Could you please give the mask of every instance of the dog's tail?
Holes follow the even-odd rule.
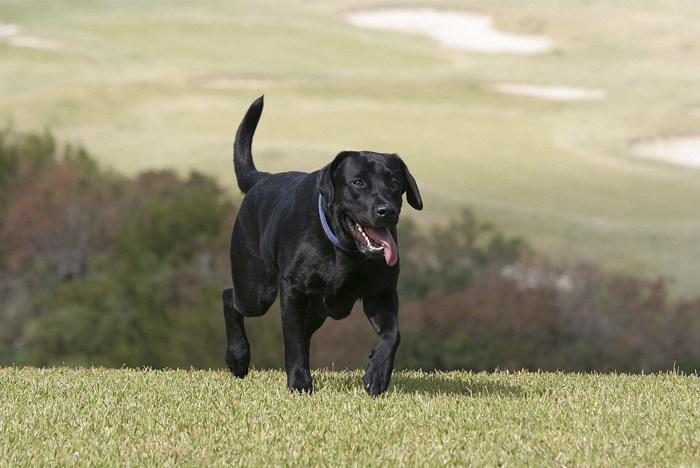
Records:
[[[258,171],[254,164],[252,154],[252,140],[263,109],[264,101],[264,96],[261,96],[253,102],[244,117],[236,133],[233,151],[234,155],[233,158],[236,177],[239,188],[244,193],[250,190],[256,183],[270,175],[269,173]]]

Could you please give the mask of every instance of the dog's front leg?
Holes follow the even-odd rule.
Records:
[[[290,391],[313,392],[313,385],[310,372],[309,357],[309,349],[307,337],[307,320],[306,299],[302,296],[293,292],[291,288],[282,286],[281,291],[282,323],[283,327],[285,368],[287,376],[287,386]]]
[[[396,291],[392,291],[364,298],[363,301],[365,313],[378,336],[380,340],[370,354],[369,364],[363,378],[364,388],[370,395],[375,396],[384,392],[388,387],[393,369],[394,357],[400,341],[400,335],[398,323],[398,297]]]

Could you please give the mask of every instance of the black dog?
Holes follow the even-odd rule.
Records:
[[[263,96],[250,106],[237,131],[234,146],[234,165],[239,188],[246,195],[240,207],[231,238],[231,257],[233,288],[223,290],[224,312],[227,336],[226,362],[232,373],[241,378],[248,374],[251,350],[244,328],[244,317],[264,315],[280,292],[284,340],[284,357],[288,389],[298,391],[313,392],[309,363],[310,338],[327,317],[339,319],[347,316],[358,299],[362,299],[365,313],[379,337],[363,379],[365,390],[372,395],[378,395],[387,389],[393,369],[394,356],[399,343],[397,282],[399,270],[396,228],[404,192],[412,208],[422,210],[422,201],[416,182],[398,155],[359,151],[343,151],[327,166],[313,173],[291,172],[272,174],[258,171],[253,163],[251,149],[253,136],[263,109]]]

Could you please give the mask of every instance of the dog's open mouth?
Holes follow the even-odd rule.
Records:
[[[372,228],[367,226],[363,226],[348,218],[348,223],[349,229],[361,250],[369,254],[374,254],[378,255],[383,253],[384,258],[387,265],[392,266],[396,264],[398,260],[398,249],[394,240],[388,228],[384,227],[380,228]]]

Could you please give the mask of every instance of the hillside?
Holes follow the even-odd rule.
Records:
[[[220,177],[233,188],[230,152],[233,132],[249,102],[260,94],[267,94],[267,106],[255,144],[258,166],[269,170],[312,169],[322,166],[340,149],[357,148],[399,152],[410,165],[423,190],[427,210],[416,218],[425,223],[451,216],[465,204],[517,234],[524,234],[546,253],[600,261],[610,268],[675,277],[678,293],[696,293],[700,267],[698,170],[635,157],[631,144],[650,137],[700,134],[700,64],[696,33],[700,28],[700,6],[692,1],[639,0],[622,4],[545,0],[528,4],[527,9],[499,0],[469,2],[469,10],[491,15],[498,29],[547,36],[554,45],[551,51],[537,55],[471,53],[448,48],[419,35],[361,29],[344,21],[344,14],[372,4],[365,2],[197,2],[72,2],[52,5],[42,1],[10,0],[0,5],[0,119],[24,130],[51,127],[62,140],[82,142],[113,168],[131,173],[151,167],[197,168]],[[555,101],[498,92],[528,89],[522,86],[573,86],[596,90],[601,100]],[[428,5],[464,9],[463,2],[424,2]]]

